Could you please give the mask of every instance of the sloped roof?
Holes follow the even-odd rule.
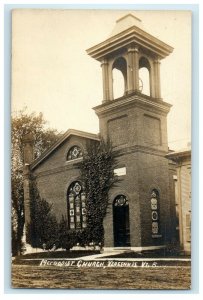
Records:
[[[32,170],[38,166],[41,163],[54,151],[65,141],[72,135],[75,136],[83,137],[84,138],[93,140],[98,141],[100,141],[98,134],[95,134],[87,132],[77,130],[73,129],[70,129],[66,131],[63,136],[58,139],[54,144],[40,155],[37,159],[32,162],[30,166],[31,170]]]
[[[145,31],[141,21],[138,18],[131,14],[127,14],[127,15],[117,20],[116,25],[110,37],[104,41],[86,50],[88,55],[97,60],[101,62],[105,57],[110,56],[114,52],[122,48],[125,48],[133,44],[135,44],[152,53],[155,54],[161,59],[165,58],[168,55],[173,52],[173,47],[172,47]]]

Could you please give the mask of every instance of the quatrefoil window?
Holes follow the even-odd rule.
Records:
[[[72,148],[68,151],[67,160],[72,160],[80,158],[83,156],[81,148],[77,146],[72,146],[74,147],[70,147]]]

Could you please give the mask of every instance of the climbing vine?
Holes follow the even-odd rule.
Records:
[[[104,242],[104,233],[103,220],[106,215],[109,202],[109,191],[116,182],[116,178],[114,174],[114,170],[116,165],[115,155],[112,149],[111,143],[108,141],[106,142],[102,141],[98,143],[93,142],[89,143],[87,149],[87,153],[84,157],[83,161],[80,166],[82,179],[85,184],[87,201],[86,205],[87,209],[87,232],[89,243],[93,243],[97,245],[103,246]]]

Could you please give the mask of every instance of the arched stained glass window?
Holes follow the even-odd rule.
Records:
[[[155,236],[159,234],[160,232],[160,224],[159,207],[159,194],[157,190],[155,189],[153,189],[151,193],[151,200],[150,198],[151,206],[151,210],[152,228],[152,236]]]
[[[69,228],[72,229],[79,229],[86,228],[87,224],[86,215],[86,196],[84,186],[78,181],[74,181],[69,187],[67,195],[68,208],[68,212]]]
[[[73,146],[73,148],[72,146],[68,152],[67,156],[67,160],[73,160],[79,158],[81,158],[83,155],[81,148],[77,146]]]

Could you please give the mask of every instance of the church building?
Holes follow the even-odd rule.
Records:
[[[175,212],[174,195],[171,190],[169,163],[166,157],[168,150],[167,127],[167,118],[171,105],[164,101],[161,96],[160,75],[161,60],[166,58],[173,51],[172,47],[143,30],[142,21],[130,13],[116,21],[115,27],[110,37],[104,41],[88,49],[87,54],[101,63],[103,84],[103,100],[101,104],[93,108],[99,120],[99,135],[70,129],[52,146],[33,162],[32,140],[29,136],[25,139],[24,156],[25,163],[24,172],[24,186],[25,220],[26,226],[30,221],[30,206],[29,183],[31,173],[35,176],[41,197],[52,203],[55,215],[60,219],[62,214],[67,216],[69,228],[74,230],[86,228],[87,224],[85,203],[86,199],[85,188],[80,179],[80,172],[77,166],[86,152],[88,141],[99,143],[100,139],[110,140],[117,157],[118,166],[115,172],[121,179],[117,185],[110,190],[109,195],[110,205],[103,224],[105,232],[104,243],[104,249],[126,248],[138,251],[164,248],[173,240],[174,225],[173,220]],[[124,80],[124,95],[118,98],[114,97],[113,82],[113,72],[116,68],[122,73]],[[140,76],[143,69],[147,70],[149,83],[149,95],[144,94],[143,81]]]

